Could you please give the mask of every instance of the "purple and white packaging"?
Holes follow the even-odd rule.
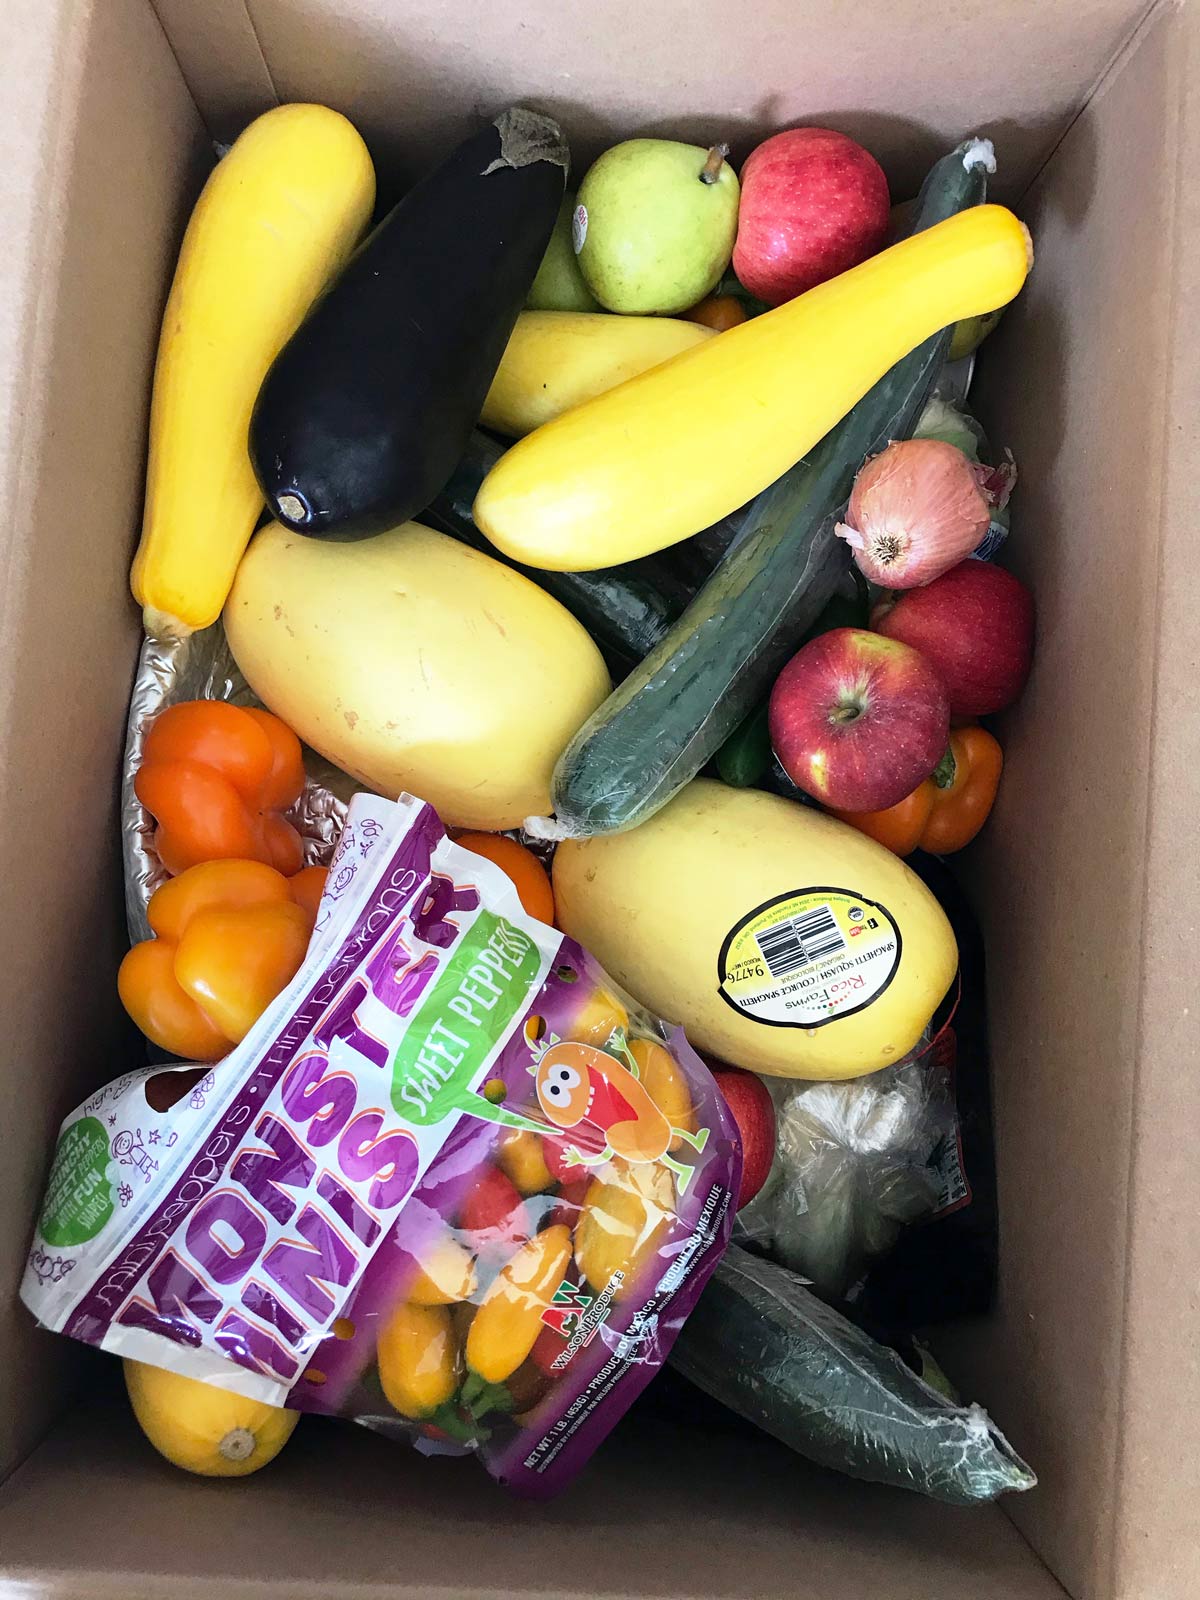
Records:
[[[476,1449],[492,1475],[524,1495],[553,1494],[579,1469],[659,1367],[728,1240],[741,1168],[738,1131],[709,1073],[682,1036],[627,1002],[579,945],[525,913],[509,880],[495,865],[451,842],[428,804],[360,795],[352,802],[304,965],[237,1048],[211,1068],[150,1069],[126,1074],[84,1102],[64,1123],[20,1294],[47,1329],[275,1404],[352,1418],[384,1432],[405,1431],[426,1451]],[[470,1261],[465,1280],[437,1312],[453,1338],[454,1393],[429,1410],[398,1408],[376,1356],[379,1336],[422,1284],[439,1250]],[[539,1296],[513,1350],[521,1359],[503,1381],[486,1381],[467,1364],[468,1326],[521,1244],[565,1223],[573,1244],[561,1281]],[[524,1140],[519,1205],[505,1229],[467,1227],[484,1176],[494,1189],[516,1169],[501,1143]],[[642,1218],[617,1271],[605,1249],[603,1279],[579,1242],[614,1195],[620,1219]],[[671,1070],[670,1125],[639,1079],[637,1039]]]

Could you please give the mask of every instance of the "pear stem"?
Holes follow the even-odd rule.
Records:
[[[710,185],[718,181],[722,165],[729,154],[730,146],[726,143],[719,143],[709,149],[706,160],[699,175],[700,182]]]

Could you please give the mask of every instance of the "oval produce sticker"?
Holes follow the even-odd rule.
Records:
[[[718,958],[719,993],[729,1006],[751,1020],[771,1026],[816,1028],[864,1010],[889,986],[899,965],[902,943],[899,926],[884,906],[839,887],[791,891],[759,906],[735,925],[723,942]]]

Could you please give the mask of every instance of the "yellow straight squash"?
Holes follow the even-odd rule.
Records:
[[[555,311],[524,311],[519,317],[484,403],[481,419],[484,425],[511,437],[520,437],[578,405],[715,336],[711,329],[676,318]]]
[[[374,169],[363,139],[342,115],[319,105],[293,104],[272,109],[251,123],[211,173],[187,226],[162,324],[153,388],[143,531],[130,582],[151,635],[184,635],[216,621],[263,505],[248,453],[248,426],[258,391],[271,363],[327,283],[343,265],[369,222],[375,199]]]
[[[634,560],[690,537],[755,497],[807,453],[897,361],[942,327],[1002,306],[1018,294],[1032,261],[1029,233],[1010,211],[985,204],[955,215],[771,311],[748,321],[544,425],[506,453],[483,481],[474,508],[474,522],[505,555],[527,565],[554,570],[588,570]]]
[[[557,925],[591,951],[616,982],[650,1010],[684,1027],[694,1046],[730,1064],[781,1077],[839,1079],[874,1072],[911,1052],[956,975],[957,949],[952,929],[935,897],[900,858],[834,818],[773,795],[697,778],[649,820],[625,832],[559,844],[553,869]]]

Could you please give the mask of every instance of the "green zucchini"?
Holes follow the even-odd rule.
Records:
[[[550,838],[584,837],[629,829],[652,815],[702,769],[759,701],[832,594],[848,566],[848,553],[832,531],[863,460],[893,439],[906,437],[921,413],[946,354],[951,334],[948,328],[923,343],[892,368],[809,454],[755,501],[748,515],[748,527],[668,634],[587,721],[559,759],[552,786],[556,820],[531,819],[532,830]],[[915,232],[984,200],[991,145],[973,139],[941,159],[929,173],[917,203]]]
[[[564,605],[585,627],[604,651],[631,667],[657,645],[691,601],[736,530],[736,520],[722,524],[680,547],[621,566],[584,572],[559,572],[530,568],[509,560],[476,528],[470,511],[483,479],[507,448],[477,427],[470,436],[465,452],[446,485],[420,517],[426,523],[524,574]]]
[[[736,541],[740,539],[749,511],[748,505],[679,545],[675,546],[674,550],[692,554],[703,564],[705,577],[722,560]]]
[[[1033,1487],[1037,1478],[979,1406],[961,1407],[915,1374],[898,1353],[879,1343],[813,1294],[797,1274],[730,1244],[677,1338],[669,1359],[672,1366],[699,1389],[810,1460],[856,1478],[907,1488],[949,1504],[972,1505]]]

